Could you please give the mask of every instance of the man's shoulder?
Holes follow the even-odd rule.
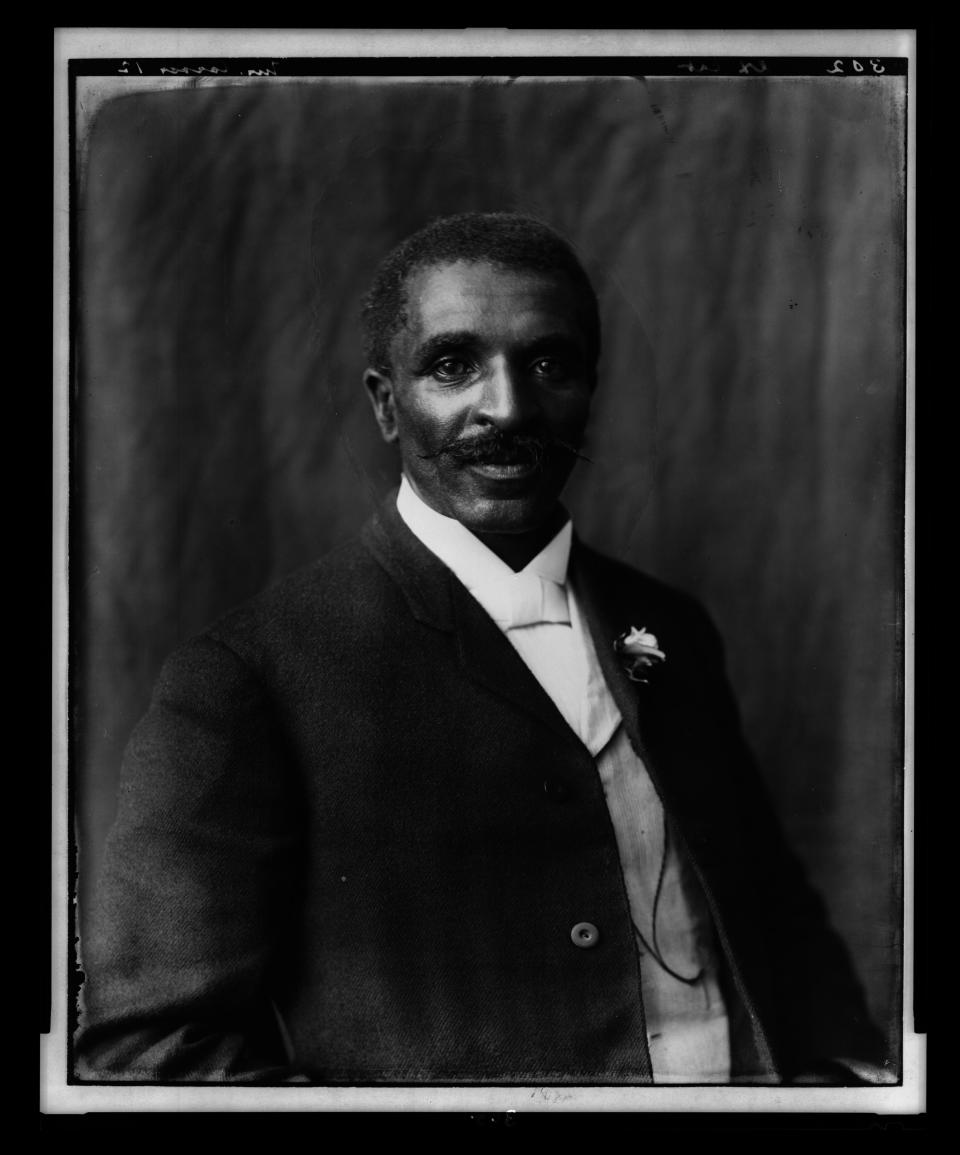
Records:
[[[383,600],[386,575],[357,535],[342,542],[320,557],[295,569],[271,583],[258,593],[222,614],[200,635],[226,645],[240,653],[288,645],[297,640],[318,645],[327,634],[357,631],[371,610]]]
[[[708,615],[698,599],[687,591],[628,563],[600,551],[578,540],[575,553],[577,572],[599,594],[613,602],[636,602],[679,617],[694,619],[698,622],[709,622]]]

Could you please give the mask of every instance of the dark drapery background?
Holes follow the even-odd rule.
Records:
[[[548,220],[577,246],[600,291],[606,339],[588,454],[567,495],[585,540],[699,596],[722,629],[746,728],[786,827],[852,952],[877,1019],[895,1033],[899,1017],[902,573],[904,99],[902,80],[871,79],[641,79],[418,82],[378,79],[198,87],[121,96],[104,103],[81,143],[71,542],[73,776],[82,904],[96,876],[124,747],[167,651],[221,612],[353,532],[398,478],[392,453],[379,442],[362,386],[357,311],[374,266],[390,246],[435,215],[469,209],[521,209]]]

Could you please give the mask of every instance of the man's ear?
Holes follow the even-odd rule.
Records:
[[[386,373],[372,368],[366,368],[363,380],[373,407],[374,415],[384,440],[389,443],[395,442],[398,437],[392,380]]]

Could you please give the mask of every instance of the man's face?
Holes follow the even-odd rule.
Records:
[[[503,269],[488,263],[459,261],[416,271],[407,283],[407,325],[394,337],[390,374],[368,370],[365,378],[384,438],[399,442],[404,471],[421,498],[431,507],[478,533],[520,533],[535,529],[551,514],[573,465],[589,413],[594,367],[589,364],[573,286],[561,275]]]

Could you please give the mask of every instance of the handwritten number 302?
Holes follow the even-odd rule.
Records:
[[[843,61],[836,58],[831,69],[826,70],[828,74],[844,74]],[[881,74],[885,72],[885,67],[879,63],[877,59],[870,59],[869,63],[874,74]],[[861,73],[864,71],[864,67],[858,60],[854,59],[851,61],[854,72]]]

